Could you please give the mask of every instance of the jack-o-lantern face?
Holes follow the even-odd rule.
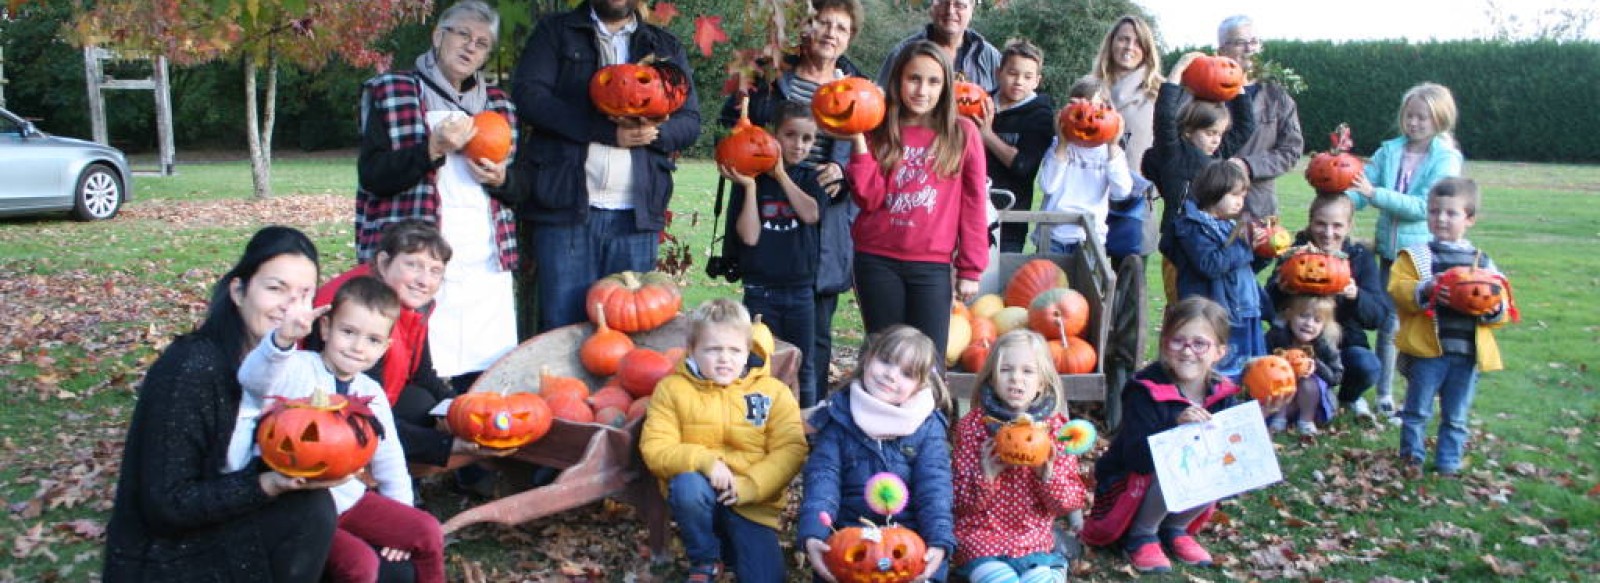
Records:
[[[733,129],[731,134],[718,143],[715,152],[715,158],[718,163],[725,165],[742,175],[754,177],[772,170],[780,161],[780,146],[776,139],[763,129],[750,123],[747,118],[741,118]]]
[[[986,104],[991,100],[988,94],[980,85],[965,81],[960,81],[955,86],[954,95],[957,112],[960,116],[975,117],[981,117]]]
[[[1242,380],[1250,395],[1258,401],[1294,394],[1296,390],[1296,376],[1294,368],[1287,359],[1274,355],[1266,355],[1256,359],[1247,366]]]
[[[1341,293],[1352,281],[1349,261],[1344,255],[1304,248],[1288,256],[1278,268],[1278,280],[1282,288],[1290,293],[1316,295],[1331,295]]]
[[[1503,276],[1484,270],[1464,266],[1451,268],[1439,276],[1435,288],[1435,296],[1442,290],[1447,289],[1449,294],[1441,298],[1435,298],[1436,302],[1442,300],[1444,304],[1457,311],[1472,316],[1481,316],[1499,310],[1505,299],[1505,284]]]
[[[1050,459],[1053,452],[1053,444],[1047,423],[1035,422],[1024,413],[1013,421],[1000,427],[994,435],[994,453],[1003,462],[1010,465],[1034,467],[1042,465]]]
[[[1308,165],[1305,175],[1308,182],[1318,193],[1341,193],[1349,189],[1355,178],[1364,172],[1364,165],[1358,158],[1346,153],[1331,154],[1325,152],[1316,154]]]
[[[885,100],[883,91],[869,80],[861,77],[847,77],[820,86],[814,94],[811,104],[813,116],[820,129],[841,136],[861,134],[876,128],[882,121],[885,113]]]
[[[1074,99],[1069,105],[1062,109],[1058,116],[1058,126],[1061,133],[1071,143],[1085,147],[1097,147],[1116,140],[1121,137],[1123,124],[1122,116],[1112,107],[1103,103],[1095,103],[1081,99]]]
[[[385,431],[367,406],[370,397],[349,398],[319,390],[311,398],[276,400],[264,411],[257,428],[256,439],[263,461],[270,467],[287,476],[312,480],[336,480],[354,473],[367,465]]]
[[[459,396],[452,401],[446,419],[453,434],[483,446],[495,449],[515,448],[540,439],[551,429],[552,411],[543,398],[533,393],[521,392],[502,394],[494,392],[473,392]]]
[[[589,89],[591,100],[598,110],[609,116],[660,118],[676,111],[687,99],[687,75],[669,62],[652,62],[647,64],[619,64],[603,67],[591,78]]]
[[[1289,362],[1297,378],[1306,378],[1315,372],[1315,361],[1310,348],[1281,348],[1274,351],[1274,354],[1283,358]]]
[[[1244,71],[1235,60],[1226,57],[1208,56],[1201,56],[1190,63],[1183,73],[1181,83],[1192,92],[1197,99],[1216,102],[1225,102],[1233,99],[1243,90],[1245,79]]]
[[[926,567],[926,546],[920,535],[909,529],[893,525],[882,527],[850,527],[837,530],[827,540],[830,550],[824,556],[824,564],[840,583],[906,583],[921,575]]]

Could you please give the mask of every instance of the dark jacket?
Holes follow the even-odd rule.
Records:
[[[1050,96],[1040,93],[1026,103],[996,113],[993,122],[993,132],[1009,145],[1018,148],[1010,166],[1003,164],[997,156],[986,148],[988,174],[992,181],[991,188],[1010,190],[1016,197],[1012,210],[1031,210],[1034,206],[1034,187],[1043,157],[1047,154],[1056,132],[1055,115],[1056,108]],[[1022,223],[1008,223],[1001,226],[1002,251],[1021,251],[1025,242],[1029,225]]]
[[[1182,202],[1183,212],[1168,228],[1169,233],[1162,236],[1160,248],[1163,254],[1173,265],[1177,272],[1176,282],[1177,298],[1199,295],[1215,301],[1228,310],[1235,326],[1245,324],[1248,318],[1269,318],[1267,302],[1255,274],[1271,262],[1269,258],[1257,258],[1252,251],[1248,235],[1233,236],[1236,221],[1217,218],[1197,208],[1193,199]]]
[[[1319,338],[1313,344],[1313,355],[1315,362],[1314,374],[1319,377],[1329,386],[1338,386],[1343,380],[1344,368],[1339,349],[1323,338]],[[1268,350],[1273,351],[1282,348],[1304,348],[1301,344],[1296,342],[1291,331],[1285,326],[1274,325],[1265,335]]]
[[[893,522],[916,531],[930,547],[941,547],[951,554],[956,546],[953,530],[953,488],[946,416],[935,410],[915,433],[905,437],[882,441],[870,438],[856,425],[850,411],[850,390],[840,390],[828,399],[827,406],[813,413],[810,422],[817,430],[812,437],[811,452],[804,467],[804,495],[797,528],[797,546],[812,538],[826,540],[832,531],[820,521],[819,512],[828,512],[837,528],[860,524],[859,519],[864,517],[881,526],[885,518],[869,510],[863,496],[867,480],[879,472],[892,472],[902,478],[910,490],[910,499],[905,511],[893,517]]]
[[[1183,87],[1172,83],[1163,83],[1159,91],[1154,117],[1154,141],[1141,162],[1142,174],[1155,184],[1163,201],[1162,227],[1163,233],[1177,215],[1182,201],[1189,198],[1189,183],[1207,164],[1234,156],[1255,131],[1255,125],[1250,94],[1242,93],[1227,104],[1231,119],[1230,126],[1214,156],[1209,156],[1182,136],[1177,115],[1185,96]]]
[[[1158,361],[1140,370],[1126,384],[1122,393],[1123,407],[1122,427],[1095,466],[1095,478],[1102,484],[1128,473],[1150,474],[1154,472],[1154,464],[1147,437],[1177,427],[1177,417],[1192,405],[1181,393],[1163,364]],[[1214,414],[1242,402],[1236,397],[1240,388],[1225,378],[1221,378],[1210,389],[1203,407]]]
[[[818,230],[816,224],[805,224],[794,211],[781,184],[770,176],[763,174],[755,178],[757,213],[760,224],[760,234],[756,246],[746,245],[738,237],[736,228],[737,218],[743,210],[746,197],[742,188],[738,188],[728,207],[727,237],[737,242],[738,256],[746,285],[778,287],[815,285],[818,251]],[[828,198],[816,180],[816,171],[796,165],[786,170],[794,184],[821,206]]]
[[[589,208],[585,166],[590,142],[616,146],[617,125],[593,106],[588,93],[590,79],[601,66],[590,6],[585,2],[574,10],[542,19],[527,42],[512,79],[513,96],[521,118],[529,124],[517,169],[530,179],[530,194],[519,210],[520,219],[536,223],[567,224],[586,219]],[[687,102],[661,126],[657,141],[631,150],[633,183],[635,190],[635,227],[648,231],[662,230],[673,189],[674,155],[695,142],[701,130],[698,99],[691,79]],[[669,31],[641,21],[630,38],[628,62],[635,62],[647,55],[669,60],[690,75],[690,68],[682,45]]]
[[[1387,291],[1383,288],[1374,254],[1363,245],[1352,242],[1347,239],[1342,248],[1350,264],[1351,276],[1359,289],[1357,299],[1351,300],[1339,295],[1334,296],[1336,304],[1336,319],[1343,330],[1339,347],[1356,347],[1370,348],[1366,332],[1378,330],[1380,325],[1388,319],[1393,311]],[[1271,304],[1267,311],[1275,318],[1277,308],[1284,305],[1290,295],[1278,286],[1278,268],[1274,268],[1265,287]],[[1296,236],[1295,246],[1304,245],[1310,240],[1303,232]],[[1287,254],[1276,261],[1280,267]]]

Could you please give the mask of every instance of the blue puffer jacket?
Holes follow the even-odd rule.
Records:
[[[953,533],[953,492],[950,451],[947,436],[948,420],[937,410],[912,435],[888,441],[869,438],[854,422],[849,405],[849,390],[841,390],[828,399],[827,405],[813,414],[809,422],[816,428],[809,457],[804,467],[804,497],[799,514],[797,547],[814,538],[825,541],[832,531],[819,520],[819,512],[827,512],[839,528],[860,524],[859,519],[864,517],[881,526],[885,519],[869,510],[864,497],[865,483],[878,472],[892,472],[901,477],[910,488],[910,500],[904,511],[893,517],[893,523],[915,530],[930,547],[941,547],[952,556],[957,542]]]
[[[1398,182],[1407,138],[1403,136],[1384,141],[1365,167],[1365,175],[1375,189],[1371,203],[1354,190],[1346,192],[1354,200],[1357,211],[1372,205],[1381,211],[1376,222],[1375,239],[1378,255],[1385,259],[1393,260],[1401,249],[1430,241],[1432,236],[1426,225],[1426,207],[1427,193],[1439,180],[1462,175],[1463,156],[1451,139],[1440,135],[1433,138],[1426,156],[1417,166],[1405,192],[1394,190]]]

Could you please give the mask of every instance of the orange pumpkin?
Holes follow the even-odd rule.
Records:
[[[1225,102],[1231,100],[1244,90],[1245,73],[1238,63],[1231,58],[1218,56],[1201,56],[1190,63],[1183,73],[1181,83],[1192,92],[1197,99],[1216,102]]]
[[[969,320],[971,331],[971,344],[975,344],[981,341],[986,341],[993,342],[997,340],[999,334],[998,329],[994,321],[988,318],[973,315]]]
[[[652,395],[659,381],[673,371],[674,363],[661,353],[645,348],[636,348],[624,356],[618,375],[622,388],[635,398],[646,397]]]
[[[825,566],[840,583],[908,583],[921,575],[926,566],[925,556],[927,549],[924,541],[916,532],[903,527],[890,525],[882,527],[872,526],[842,528],[835,531],[826,542],[831,549],[823,556]]]
[[[1351,269],[1348,259],[1343,253],[1332,253],[1309,247],[1305,247],[1290,254],[1278,267],[1278,280],[1282,288],[1289,293],[1315,295],[1331,295],[1340,293],[1352,282]]]
[[[963,370],[974,373],[980,372],[983,366],[989,358],[994,340],[990,339],[982,339],[971,342],[962,352],[960,358],[960,365]]]
[[[581,363],[587,371],[597,376],[602,377],[614,375],[618,371],[622,357],[635,346],[631,338],[626,334],[610,328],[607,324],[603,307],[598,305],[591,313],[598,316],[596,322],[597,330],[582,342],[580,347],[579,356]]]
[[[1242,380],[1251,397],[1259,401],[1295,394],[1297,381],[1294,368],[1286,358],[1273,355],[1266,355],[1253,360],[1246,366]]]
[[[1364,172],[1364,167],[1360,159],[1347,153],[1353,146],[1353,142],[1350,138],[1348,124],[1341,123],[1330,136],[1331,146],[1329,151],[1316,154],[1309,163],[1305,172],[1305,177],[1314,190],[1320,194],[1341,194],[1350,188],[1355,178]]]
[[[593,409],[582,399],[569,394],[564,394],[557,397],[546,399],[548,405],[554,418],[577,423],[591,423],[595,421]]]
[[[619,386],[606,386],[590,395],[587,400],[593,409],[598,410],[609,407],[625,410],[630,406],[633,400],[632,396]]]
[[[1489,314],[1499,309],[1509,296],[1508,285],[1503,276],[1490,271],[1467,266],[1459,266],[1448,269],[1438,276],[1433,292],[1433,302],[1437,305],[1441,302],[1454,310],[1474,317]],[[1448,290],[1448,295],[1440,295],[1444,290]]]
[[[1048,289],[1069,287],[1066,274],[1059,265],[1049,259],[1032,259],[1017,269],[1008,282],[1003,295],[1005,306],[1029,307],[1038,294]]]
[[[539,375],[540,385],[537,394],[548,401],[561,397],[570,396],[582,401],[587,399],[590,395],[590,388],[580,379],[552,374],[549,366],[543,366]]]
[[[1082,99],[1074,99],[1058,113],[1057,123],[1060,133],[1065,136],[1068,142],[1083,147],[1096,147],[1115,141],[1122,136],[1123,121],[1121,115],[1110,105],[1103,103],[1096,103]]]
[[[767,172],[776,167],[781,160],[778,141],[764,129],[749,122],[747,114],[749,98],[745,97],[742,101],[740,118],[732,129],[730,134],[717,144],[715,151],[715,161],[744,176],[753,177]]]
[[[994,435],[994,453],[1003,462],[1010,465],[1033,467],[1044,465],[1053,455],[1053,441],[1049,432],[1048,423],[1033,421],[1027,414],[1022,414],[1012,421],[1000,427]]]
[[[1058,374],[1071,375],[1093,373],[1098,365],[1098,354],[1092,345],[1083,339],[1070,335],[1065,337],[1065,341],[1059,340],[1052,340],[1048,342],[1052,355],[1052,361]]]
[[[384,434],[384,429],[367,405],[371,397],[348,398],[342,395],[330,394],[319,388],[309,398],[293,399],[273,399],[263,412],[256,431],[256,440],[263,460],[269,467],[287,476],[312,480],[336,480],[354,473],[368,464]]]
[[[586,297],[586,304],[589,308],[589,319],[599,322],[601,312],[611,327],[629,334],[652,330],[666,323],[676,316],[682,305],[682,298],[680,289],[670,276],[659,272],[644,273],[625,271],[599,279],[591,286]]]
[[[1254,254],[1258,257],[1267,258],[1277,257],[1283,254],[1292,246],[1293,237],[1280,223],[1277,216],[1268,216],[1257,222],[1256,229],[1265,231],[1266,235],[1260,242],[1253,247]]]
[[[990,102],[990,96],[980,85],[965,81],[959,81],[955,87],[954,96],[957,112],[960,116],[975,117],[981,117],[986,104]]]
[[[1289,362],[1297,378],[1307,378],[1315,372],[1315,366],[1316,362],[1312,355],[1312,349],[1308,348],[1281,348],[1274,350],[1274,355],[1280,356]]]
[[[1086,327],[1089,315],[1089,307],[1087,301],[1081,293],[1068,288],[1056,288],[1037,294],[1029,308],[1029,327],[1049,339],[1060,339],[1063,335],[1074,336],[1080,335]]]
[[[471,160],[487,159],[496,163],[504,162],[510,155],[512,140],[512,130],[505,116],[495,111],[483,111],[472,118],[476,132],[474,136],[462,149],[462,154]]]
[[[820,86],[813,95],[811,106],[813,115],[819,128],[836,135],[844,136],[861,134],[876,128],[883,120],[885,113],[885,99],[883,91],[869,80],[862,77],[845,77]]]
[[[608,116],[659,118],[675,112],[686,102],[688,93],[688,76],[671,62],[648,59],[637,64],[617,64],[600,68],[590,80],[589,93],[592,102],[599,111]]]
[[[484,391],[463,394],[453,399],[445,419],[453,435],[496,450],[514,448],[539,440],[548,432],[552,424],[553,415],[544,398],[532,393],[524,392],[504,393]]]

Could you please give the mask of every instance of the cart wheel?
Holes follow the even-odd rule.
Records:
[[[1107,343],[1105,420],[1108,431],[1113,432],[1120,428],[1122,388],[1138,369],[1146,351],[1146,317],[1148,305],[1143,257],[1136,255],[1122,257],[1117,268],[1117,281],[1113,299],[1111,326]]]

